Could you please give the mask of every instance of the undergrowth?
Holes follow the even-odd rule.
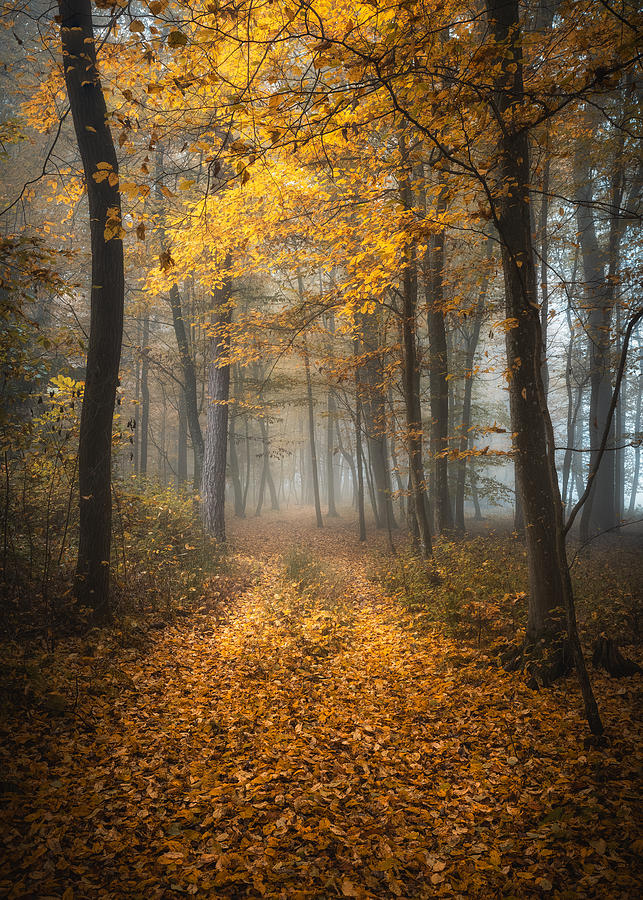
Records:
[[[199,511],[193,499],[171,488],[115,482],[113,495],[112,578],[112,609],[116,624],[132,621],[166,620],[199,603],[208,578],[226,572],[227,564],[224,552],[204,531]],[[14,519],[9,555],[0,575],[3,591],[3,636],[5,640],[44,640],[49,646],[65,635],[82,633],[90,627],[90,611],[78,606],[74,598],[73,583],[76,551],[77,515],[76,504],[53,492],[47,520],[35,502],[23,507],[23,517]],[[69,506],[64,539],[55,512],[63,510]]]
[[[492,534],[461,541],[437,540],[435,547],[435,568],[408,550],[373,566],[370,576],[387,595],[394,598],[410,612],[416,626],[441,627],[451,636],[485,646],[501,639],[520,639],[526,622],[528,582],[524,544],[515,535]],[[594,548],[576,561],[572,573],[579,622],[585,639],[593,642],[600,633],[608,632],[623,644],[636,643],[640,638],[640,608],[636,599],[643,566],[639,555],[623,545],[614,544],[608,548]],[[435,570],[440,576],[436,583]]]
[[[299,546],[293,546],[283,555],[284,576],[287,582],[292,583],[300,594],[306,599],[313,599],[319,603],[331,607],[335,605],[339,599],[346,591],[347,585],[345,576],[341,574],[332,566],[326,563],[322,564],[316,556],[307,548]]]

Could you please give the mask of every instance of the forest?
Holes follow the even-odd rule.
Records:
[[[640,791],[643,556],[643,325],[641,228],[643,213],[643,12],[630,0],[1,0],[0,196],[0,895],[12,898],[433,898],[639,898],[643,871]]]

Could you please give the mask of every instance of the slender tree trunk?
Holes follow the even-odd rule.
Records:
[[[388,459],[386,402],[383,370],[380,346],[380,335],[374,315],[364,315],[361,320],[363,345],[362,350],[366,352],[366,360],[362,367],[364,377],[362,381],[362,416],[368,441],[368,454],[371,465],[377,505],[376,527],[390,529],[396,527],[393,510],[390,472]]]
[[[139,474],[143,476],[147,475],[149,431],[150,400],[149,383],[149,356],[150,326],[149,315],[146,314],[143,323],[141,378],[141,413],[140,436],[140,453]]]
[[[174,331],[182,370],[185,400],[186,416],[193,448],[195,468],[194,477],[194,484],[196,489],[200,489],[204,450],[204,442],[199,419],[199,409],[197,393],[196,371],[183,315],[181,295],[177,284],[173,284],[169,293],[169,297],[173,320]]]
[[[549,139],[549,128],[546,124],[546,137],[543,151],[545,155],[543,176],[539,231],[541,248],[540,273],[540,290],[541,302],[540,306],[542,343],[542,373],[544,393],[546,397],[549,390],[548,341],[549,301],[548,276],[548,255],[549,251],[548,232],[549,198],[550,164]]]
[[[335,420],[338,448],[343,458],[346,462],[350,470],[352,483],[356,496],[357,486],[357,478],[355,464],[352,456],[344,446],[339,420]],[[361,419],[361,407],[360,409],[360,421]]]
[[[160,433],[159,456],[159,479],[164,488],[167,484],[167,461],[166,438],[167,414],[167,400],[164,387],[162,385],[161,427]]]
[[[132,418],[134,431],[133,436],[133,451],[134,473],[137,477],[139,473],[140,451],[140,435],[141,427],[140,418],[141,380],[141,354],[142,324],[140,318],[137,321],[137,350],[135,366],[135,413]]]
[[[207,428],[205,444],[203,476],[203,498],[205,523],[208,530],[218,542],[226,541],[225,522],[225,499],[228,432],[230,373],[229,356],[229,328],[232,318],[232,310],[230,302],[230,285],[227,281],[223,286],[217,287],[213,293],[215,313],[213,334],[210,340],[210,361],[208,373],[208,389]],[[226,259],[225,269],[230,261]]]
[[[248,493],[251,477],[251,456],[250,441],[248,416],[246,414],[245,423],[245,460],[246,464],[245,477],[241,515],[245,518],[247,506]]]
[[[355,367],[355,387],[356,409],[355,427],[356,435],[357,481],[357,493],[359,536],[360,542],[366,541],[365,509],[364,498],[363,456],[362,441],[362,406],[360,376],[360,368],[358,363]],[[359,357],[359,338],[355,336],[353,344],[354,352],[355,357]]]
[[[270,449],[268,425],[264,417],[260,417],[259,421],[262,437],[263,470],[265,474],[265,482],[267,483],[271,500],[271,507],[274,511],[279,509],[278,499],[270,464]]]
[[[237,445],[236,424],[237,415],[234,411],[229,417],[229,453],[230,473],[233,486],[235,512],[235,516],[242,518],[244,517],[243,500],[243,493],[241,483]]]
[[[471,331],[467,337],[464,364],[464,374],[465,378],[463,394],[462,416],[459,446],[460,457],[456,466],[455,523],[456,529],[462,534],[465,530],[464,506],[466,473],[468,460],[466,455],[469,444],[469,431],[471,424],[472,394],[474,379],[473,366],[483,319],[489,278],[485,278],[481,288],[473,319]],[[490,241],[487,242],[489,256],[491,251],[490,246]]]
[[[336,410],[336,403],[333,388],[329,386],[327,398],[327,441],[326,454],[328,513],[328,517],[337,517],[335,490],[334,453],[334,441]]]
[[[97,622],[110,619],[110,567],[112,510],[111,467],[112,427],[123,331],[124,272],[118,163],[110,129],[104,95],[98,71],[90,0],[59,0],[60,28],[65,82],[88,195],[91,247],[90,331],[83,402],[81,415],[78,464],[79,486],[79,543],[75,582],[75,593],[81,605],[92,608]],[[106,165],[109,175],[101,180],[94,178]]]
[[[406,430],[410,478],[413,501],[412,507],[417,526],[420,553],[425,558],[431,558],[433,553],[429,506],[426,495],[426,485],[423,461],[423,429],[419,390],[419,370],[416,339],[417,295],[418,291],[416,255],[414,246],[407,247],[403,276],[402,340],[403,346],[403,390],[406,418]],[[407,176],[402,180],[401,187],[404,207],[408,209],[412,208],[410,183]]]
[[[258,498],[254,516],[259,517],[262,511],[265,495],[265,489],[267,478],[267,472],[265,456],[265,446],[262,455],[262,465],[260,482],[258,492]],[[263,436],[263,428],[262,430],[262,438]]]
[[[423,457],[423,427],[420,397],[420,373],[417,355],[417,312],[418,290],[417,259],[415,244],[410,244],[406,247],[402,279],[402,312],[401,316],[402,332],[403,391],[406,420],[406,432],[411,488],[413,498],[412,507],[419,537],[419,551],[424,558],[431,558],[433,554],[430,507],[427,496]],[[401,200],[404,209],[411,210],[413,206],[410,169],[405,169],[399,181]],[[406,160],[406,149],[404,139],[400,136],[399,143],[402,160]]]
[[[576,179],[577,220],[585,286],[585,301],[589,310],[586,327],[589,345],[590,377],[589,430],[590,455],[589,472],[594,470],[612,399],[611,366],[611,324],[620,256],[620,242],[624,227],[624,220],[619,213],[623,198],[623,130],[619,137],[611,182],[610,206],[611,210],[607,252],[600,247],[593,207],[593,183],[586,148],[578,141],[574,162]],[[586,540],[592,535],[615,527],[618,522],[616,497],[617,455],[613,450],[602,455],[601,464],[593,477],[589,497],[582,510],[580,529],[582,539]],[[611,428],[608,448],[614,444],[614,427]]]
[[[314,409],[309,357],[305,342],[303,353],[306,379],[306,383],[308,407],[308,418],[311,472],[317,528],[323,528],[323,521],[321,507],[318,473],[318,466],[315,436]],[[303,291],[303,285],[300,285],[300,291]]]
[[[431,407],[431,449],[433,460],[432,469],[433,501],[436,531],[441,532],[453,530],[453,519],[449,493],[447,452],[449,448],[449,409],[448,358],[443,289],[444,252],[445,233],[443,228],[431,236],[428,250],[425,256],[424,271],[430,351],[429,358],[429,380]],[[443,190],[438,200],[436,214],[441,214],[446,208],[446,198]]]
[[[637,442],[634,449],[634,463],[628,510],[628,515],[632,517],[636,508],[636,502],[640,473],[641,447],[640,441],[641,437],[642,413],[643,377],[643,354],[640,347],[639,352],[641,355],[641,367],[637,383],[637,394],[635,420],[634,431]]]
[[[474,521],[482,521],[483,518],[479,500],[479,495],[477,485],[478,477],[475,468],[475,464],[473,460],[470,460],[468,468],[468,473],[470,481],[470,485],[472,494],[472,500],[474,507]]]
[[[185,398],[183,389],[179,387],[178,408],[177,449],[177,484],[180,490],[184,486],[187,480],[187,419],[185,407]]]

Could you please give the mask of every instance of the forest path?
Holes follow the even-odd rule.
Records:
[[[223,616],[214,592],[200,613],[158,632],[151,647],[126,650],[81,683],[75,719],[44,718],[13,729],[11,742],[25,792],[16,802],[6,830],[9,862],[0,871],[0,892],[11,896],[106,897],[280,897],[284,898],[377,897],[543,897],[636,897],[629,804],[635,802],[634,788],[625,780],[597,785],[592,769],[611,765],[582,747],[582,726],[558,690],[536,696],[515,679],[465,661],[457,647],[439,633],[414,633],[404,612],[365,577],[368,565],[350,524],[343,519],[318,532],[308,510],[231,524],[232,544],[238,568],[256,573],[252,583]],[[332,576],[301,590],[285,578],[282,557],[292,547],[310,547]],[[609,843],[617,818],[624,846]]]

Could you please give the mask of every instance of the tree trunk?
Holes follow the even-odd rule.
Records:
[[[380,335],[374,315],[364,315],[361,320],[363,344],[362,350],[367,352],[366,359],[363,365],[362,396],[362,417],[368,442],[368,454],[371,465],[377,506],[376,527],[390,529],[396,527],[392,503],[390,470],[388,461],[386,405],[383,369],[380,348]]]
[[[199,410],[197,392],[196,371],[183,315],[181,297],[177,283],[173,284],[169,293],[169,297],[173,320],[174,330],[183,377],[186,416],[193,448],[195,468],[194,477],[194,485],[196,490],[200,489],[204,450],[204,441],[199,419]]]
[[[336,412],[336,404],[333,389],[329,386],[327,398],[327,440],[326,455],[328,511],[328,516],[333,517],[337,517],[335,490],[334,453],[334,439]]]
[[[469,429],[471,425],[472,392],[474,379],[473,366],[481,329],[488,287],[488,278],[485,278],[481,288],[473,319],[472,328],[466,339],[466,344],[464,364],[464,374],[465,378],[463,395],[462,416],[459,446],[460,457],[456,467],[455,526],[462,534],[465,530],[464,506],[466,473],[468,459],[466,455],[469,444]],[[490,247],[490,241],[487,242],[489,257],[491,252]]]
[[[483,518],[479,500],[479,496],[477,486],[477,474],[475,470],[475,464],[473,460],[469,460],[468,471],[472,496],[472,500],[474,507],[474,521],[482,521]]]
[[[149,431],[150,398],[149,385],[149,352],[150,326],[149,315],[146,313],[143,324],[141,378],[141,413],[140,436],[140,453],[139,474],[143,476],[147,475]]]
[[[362,461],[363,457],[362,442],[362,406],[359,363],[355,367],[355,385],[356,407],[355,427],[356,435],[357,481],[358,525],[359,523],[359,539],[362,543],[366,539],[363,468]],[[359,338],[355,336],[353,344],[354,355],[359,358]]]
[[[248,417],[246,414],[245,423],[245,451],[246,455],[245,459],[246,465],[245,476],[245,480],[241,513],[244,518],[246,514],[248,493],[251,477],[251,451],[250,446],[249,423]]]
[[[502,188],[494,202],[492,210],[501,239],[507,316],[517,323],[506,331],[506,339],[512,430],[515,436],[515,460],[526,525],[525,537],[530,587],[527,632],[528,643],[543,654],[542,680],[546,681],[567,669],[566,645],[561,639],[560,608],[565,611],[568,645],[577,670],[588,722],[593,733],[600,734],[603,729],[587,672],[578,634],[572,588],[566,556],[562,507],[555,464],[553,433],[542,382],[542,348],[529,208],[529,186],[530,180],[528,132],[512,126],[516,105],[521,103],[523,92],[521,38],[518,0],[487,0],[489,22],[499,53],[499,67],[494,69],[497,111],[502,123],[498,149],[499,177]]]
[[[314,409],[309,357],[307,347],[304,339],[304,348],[303,352],[305,369],[308,409],[308,420],[312,483],[317,527],[322,529],[323,523],[321,508],[317,457],[315,436]],[[300,292],[304,286],[300,284]]]
[[[185,403],[185,398],[183,389],[179,387],[178,408],[177,449],[177,485],[180,490],[184,486],[187,480],[187,421]]]
[[[229,414],[229,449],[230,471],[233,488],[234,496],[235,516],[242,518],[244,517],[243,500],[243,493],[241,483],[237,445],[236,424],[237,415],[234,410],[231,416]]]
[[[216,540],[222,542],[226,541],[225,522],[225,498],[228,431],[230,373],[229,356],[229,328],[232,318],[232,310],[230,302],[230,286],[228,281],[216,288],[213,294],[215,313],[213,334],[210,340],[210,361],[208,373],[208,389],[207,428],[205,444],[203,476],[203,492],[204,514],[206,527]],[[230,264],[226,258],[225,268]]]
[[[634,433],[637,441],[634,451],[634,463],[632,480],[628,510],[628,515],[632,517],[636,508],[636,502],[640,472],[640,468],[641,446],[640,441],[642,410],[643,380],[643,354],[641,357],[641,369],[638,380]]]
[[[403,274],[402,340],[403,346],[403,390],[406,419],[406,432],[412,500],[413,517],[416,519],[420,553],[425,558],[431,558],[433,553],[429,506],[426,495],[426,485],[423,461],[423,428],[419,389],[419,368],[417,356],[416,334],[417,298],[418,291],[416,253],[413,245],[408,245],[406,252]],[[403,205],[407,210],[413,207],[408,173],[402,179],[400,184]]]
[[[540,216],[539,231],[541,249],[540,256],[540,290],[541,302],[540,306],[542,345],[542,369],[543,387],[546,398],[549,388],[548,346],[549,295],[548,284],[548,254],[549,250],[548,233],[549,199],[550,164],[549,139],[549,128],[546,124],[546,135],[543,151],[545,155]]]
[[[90,0],[59,0],[60,26],[65,82],[88,195],[92,261],[90,303],[90,329],[84,395],[81,415],[78,464],[79,484],[79,545],[74,590],[80,604],[92,609],[97,621],[107,621],[110,617],[110,565],[112,508],[111,487],[112,427],[122,340],[124,295],[124,272],[118,163],[109,125],[106,104],[98,72]],[[98,181],[94,176],[106,166],[110,175]]]
[[[429,380],[431,411],[431,437],[433,502],[436,530],[440,533],[453,530],[453,519],[449,493],[447,452],[449,448],[449,397],[447,340],[443,302],[443,279],[445,231],[441,229],[431,236],[428,249],[425,255],[424,272],[430,352],[429,357]],[[446,198],[443,190],[437,202],[436,216],[446,210]]]

